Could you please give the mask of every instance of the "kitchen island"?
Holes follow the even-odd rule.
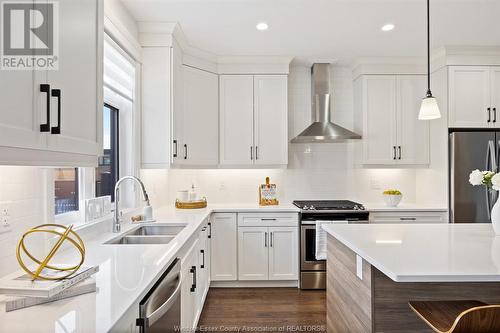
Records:
[[[470,299],[482,301],[486,303],[500,303],[500,235],[496,237],[490,224],[420,224],[406,225],[400,224],[352,225],[328,225],[323,227],[328,234],[327,279],[327,332],[433,332],[409,309],[408,300],[461,300]]]

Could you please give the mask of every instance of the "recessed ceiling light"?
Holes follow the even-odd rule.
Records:
[[[268,29],[269,28],[268,24],[264,22],[261,22],[256,25],[256,29],[260,31],[264,31]]]
[[[386,24],[382,26],[381,30],[385,32],[393,30],[396,27],[394,26],[396,25],[392,24],[388,23],[390,24]]]

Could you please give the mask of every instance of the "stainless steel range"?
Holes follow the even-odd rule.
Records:
[[[315,254],[316,242],[316,221],[345,221],[345,223],[368,223],[369,217],[369,213],[365,209],[363,205],[355,202],[344,200],[322,200],[302,201],[298,200],[293,202],[294,205],[301,209],[300,248],[300,268],[301,272],[300,277],[300,283],[301,289],[326,289],[326,260],[316,260]]]

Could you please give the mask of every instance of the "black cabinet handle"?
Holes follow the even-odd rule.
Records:
[[[250,159],[253,160],[253,148],[251,145],[250,150]]]
[[[48,84],[40,84],[40,92],[42,92],[46,93],[46,123],[40,125],[40,132],[50,132],[50,85]]]
[[[266,231],[264,235],[265,244],[264,244],[266,248],[267,246],[267,233]]]
[[[414,221],[417,219],[414,217],[400,217],[400,220],[405,221]]]
[[[495,123],[497,119],[496,110],[495,106],[492,110],[493,110],[493,117],[494,115],[493,122]]]
[[[188,151],[187,144],[184,144],[184,159],[187,159],[188,157]]]
[[[258,160],[258,146],[255,146],[255,159]]]
[[[402,149],[401,151],[401,146],[398,146],[398,149],[399,155],[398,159],[401,160],[401,153]]]
[[[51,94],[52,97],[57,97],[57,115],[58,119],[57,126],[51,128],[51,134],[61,134],[61,90],[59,89],[52,89]]]
[[[177,157],[178,153],[178,147],[177,140],[173,140],[173,144],[175,149],[173,155],[173,157]]]
[[[193,274],[192,281],[193,281],[192,283],[192,287],[191,285],[190,291],[193,292],[196,290],[196,266],[192,266],[190,270],[190,274],[191,273]]]
[[[200,252],[202,255],[202,265],[201,263],[200,268],[204,269],[205,267],[205,250],[200,250]]]
[[[261,218],[261,221],[275,221],[278,219],[274,218]]]
[[[487,123],[488,121],[488,123],[491,122],[491,108],[488,107],[487,109],[488,115]]]
[[[273,232],[270,232],[270,247],[273,247]]]
[[[393,160],[396,160],[396,146],[393,146]]]
[[[211,222],[208,223],[209,231],[208,236],[207,236],[210,240],[211,236]]]

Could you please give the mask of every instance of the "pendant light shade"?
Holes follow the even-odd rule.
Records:
[[[429,120],[441,118],[441,114],[436,99],[432,95],[430,84],[430,30],[430,17],[429,0],[427,0],[427,85],[428,83],[426,97],[422,101],[418,117],[419,120]]]
[[[431,96],[432,97],[427,97],[423,99],[421,105],[418,117],[419,120],[428,120],[437,119],[441,117],[440,111],[437,102],[435,98]]]

